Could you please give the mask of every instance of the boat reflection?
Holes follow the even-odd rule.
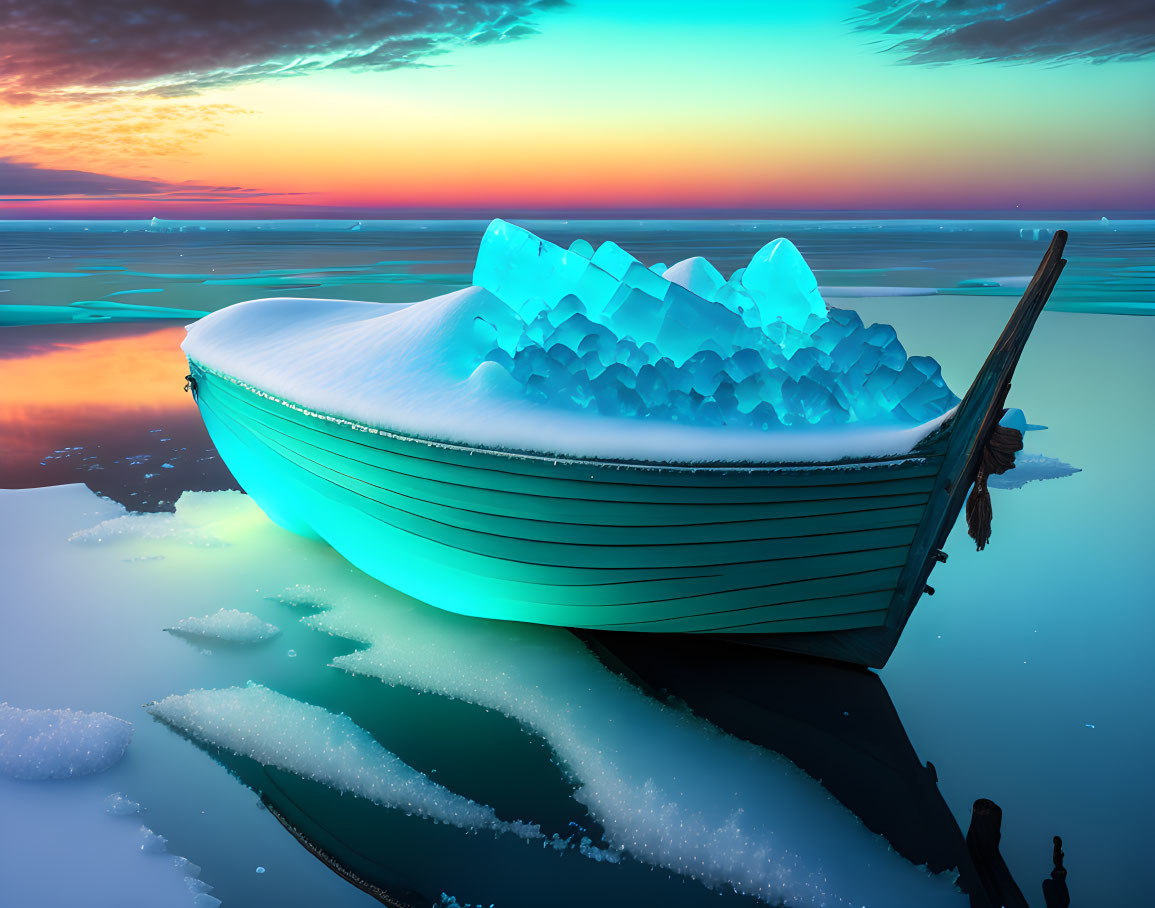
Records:
[[[434,753],[447,758],[429,777],[489,804],[505,819],[527,810],[543,830],[542,847],[484,833],[463,836],[452,824],[415,820],[325,784],[321,772],[289,771],[171,722],[259,795],[271,812],[312,854],[385,905],[429,906],[445,891],[467,902],[507,906],[615,904],[703,905],[726,901],[796,905],[992,905],[983,893],[958,825],[938,791],[934,769],[921,763],[879,678],[868,671],[694,637],[590,634],[469,619],[402,602],[338,603],[304,594],[285,599],[319,609],[305,622],[370,646],[336,658],[314,679],[294,684],[290,693],[349,717],[417,767]],[[548,746],[554,778],[527,746],[527,734]],[[459,701],[494,710],[484,716]],[[446,727],[461,740],[447,746]],[[297,734],[291,723],[278,734]]]
[[[873,672],[851,665],[764,652],[703,638],[669,635],[655,645],[628,633],[586,638],[601,659],[655,696],[674,696],[722,730],[785,756],[818,780],[871,830],[885,837],[900,855],[937,873],[957,868],[959,888],[970,895],[973,907],[989,905],[958,824],[939,791],[934,763],[921,763],[881,679]]]

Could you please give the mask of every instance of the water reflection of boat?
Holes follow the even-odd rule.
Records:
[[[482,450],[399,435],[311,410],[230,377],[224,363],[209,365],[190,354],[190,384],[214,442],[236,478],[274,520],[297,533],[322,538],[359,568],[392,586],[438,607],[471,615],[578,628],[726,635],[751,643],[873,666],[885,665],[925,585],[971,486],[977,479],[1003,411],[1009,382],[1024,345],[1062,270],[1065,232],[1058,231],[1033,280],[967,394],[953,415],[906,453],[825,464],[786,463],[701,466],[545,457],[518,451]],[[195,332],[226,324],[227,310],[201,320]]]
[[[900,855],[935,872],[959,870],[959,887],[970,896],[972,906],[990,906],[956,820],[940,794],[934,764],[920,762],[887,691],[877,675],[861,669],[782,654],[770,654],[721,642],[662,637],[660,644],[632,635],[589,632],[585,638],[602,660],[656,696],[675,697],[725,732],[786,756],[819,781],[873,831],[883,835]]]
[[[583,905],[597,902],[694,906],[719,903],[719,892],[763,872],[756,840],[774,841],[775,861],[790,860],[787,879],[829,881],[802,883],[798,904],[869,904],[903,905],[958,904],[948,893],[955,867],[972,906],[988,907],[957,824],[938,792],[933,770],[920,762],[878,677],[862,670],[713,641],[673,636],[589,634],[585,641],[598,659],[565,633],[491,638],[448,622],[436,622],[449,632],[437,651],[482,657],[464,672],[474,680],[455,681],[463,664],[453,658],[433,672],[452,694],[457,683],[486,685],[492,669],[508,663],[514,680],[506,716],[525,724],[536,711],[530,691],[540,691],[564,713],[576,710],[581,720],[543,721],[539,729],[561,767],[576,770],[567,748],[591,749],[602,771],[617,780],[640,762],[653,777],[614,808],[627,816],[657,808],[661,816],[653,833],[677,841],[683,828],[708,839],[674,851],[689,858],[682,876],[649,873],[648,863],[671,870],[670,858],[646,859],[657,839],[634,840],[621,863],[589,861],[570,850],[563,853],[462,832],[449,826],[413,820],[295,773],[264,765],[248,756],[189,736],[256,792],[276,817],[315,857],[386,905],[413,906],[435,903],[439,889],[483,892],[486,904],[539,905]],[[472,778],[456,775],[456,787],[531,804],[537,820],[566,816],[549,805],[559,792],[521,764],[521,756],[492,734],[469,745]],[[367,699],[362,677],[337,675],[326,682],[328,700],[344,685],[341,706],[357,717],[379,716],[383,731],[401,719]],[[907,860],[947,877],[937,881],[863,840],[851,815],[811,799],[799,767]],[[712,800],[723,793],[741,807],[745,844],[725,858],[732,805]],[[426,720],[410,727],[442,727],[447,700],[425,697]],[[584,792],[603,784],[587,765],[573,773],[579,810]],[[724,876],[696,875],[694,855],[714,855]],[[408,625],[404,622],[381,628],[403,642]],[[900,873],[877,876],[872,863],[882,860]],[[813,864],[815,842],[827,841],[825,857]],[[637,797],[656,785],[656,802]],[[718,814],[703,826],[696,819],[718,808]],[[471,740],[476,729],[464,721],[459,727]],[[769,817],[778,829],[758,828]],[[413,662],[426,662],[421,645]],[[594,705],[608,718],[589,715]],[[729,891],[738,902],[756,902]],[[808,829],[796,820],[809,814]],[[419,629],[436,631],[418,618]]]

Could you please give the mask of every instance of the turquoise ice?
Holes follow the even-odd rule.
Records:
[[[495,362],[511,374],[530,398],[549,404],[619,416],[713,426],[735,425],[768,430],[778,427],[854,423],[923,423],[942,415],[959,401],[944,383],[938,363],[927,357],[909,357],[890,325],[865,326],[854,311],[828,308],[819,291],[816,278],[797,248],[783,237],[766,244],[727,280],[704,257],[687,258],[658,274],[611,241],[596,247],[579,238],[566,250],[506,221],[494,220],[485,232],[472,281],[493,294],[482,299],[475,317],[476,363]]]

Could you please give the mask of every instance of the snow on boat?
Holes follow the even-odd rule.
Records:
[[[973,484],[967,517],[981,548],[990,532],[985,475],[1007,468],[1006,452],[1022,445],[1018,431],[1000,426],[1011,377],[1023,347],[1063,268],[1064,232],[1059,231],[1002,335],[961,403],[947,388],[933,359],[907,356],[890,326],[864,326],[855,313],[826,307],[810,269],[790,242],[776,239],[727,281],[704,258],[649,269],[612,243],[558,247],[503,221],[493,221],[481,243],[472,287],[407,307],[334,300],[266,299],[233,305],[191,325],[185,343],[192,388],[213,441],[238,481],[275,522],[296,533],[325,540],[354,565],[387,584],[439,608],[474,616],[583,628],[660,633],[703,633],[880,668],[894,648]]]

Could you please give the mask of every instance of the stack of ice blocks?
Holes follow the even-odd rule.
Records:
[[[797,249],[786,239],[773,240],[727,280],[706,260],[697,256],[667,268],[661,263],[648,268],[611,241],[596,248],[579,238],[566,250],[501,220],[493,221],[482,240],[473,281],[493,294],[474,318],[477,360],[499,363],[524,387],[526,395],[553,405],[595,410],[601,414],[713,426],[744,426],[766,430],[787,426],[822,426],[846,423],[921,423],[941,415],[959,401],[944,383],[939,365],[930,357],[908,357],[890,325],[865,326],[855,311],[827,308],[814,275]]]

